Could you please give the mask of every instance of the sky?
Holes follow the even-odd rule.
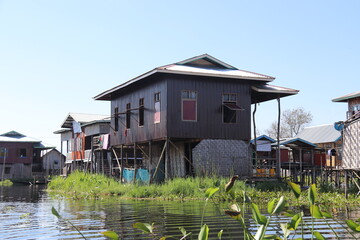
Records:
[[[301,107],[313,114],[312,125],[331,124],[340,120],[345,120],[346,104],[331,102],[334,98],[360,90],[357,72],[360,64],[360,1],[309,1],[288,1],[283,0],[261,1],[215,1],[209,0],[186,1],[140,1],[42,0],[0,0],[0,134],[13,130],[55,146],[60,146],[60,136],[52,133],[61,128],[61,124],[70,112],[104,114],[110,114],[110,101],[95,101],[93,97],[109,89],[159,66],[173,63],[206,53],[237,68],[277,77],[271,84],[300,90],[298,95],[281,99],[281,110]],[[277,118],[277,101],[271,101],[258,105],[255,121],[259,132],[264,133]]]

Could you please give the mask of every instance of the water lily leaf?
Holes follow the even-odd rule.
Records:
[[[360,225],[351,220],[346,220],[346,223],[349,228],[356,232],[360,232],[360,230],[357,230],[357,229]]]
[[[321,212],[322,216],[326,218],[332,218],[332,215],[330,213],[326,212]]]
[[[302,211],[301,213],[299,213],[293,216],[288,226],[288,229],[291,230],[296,230],[302,219],[303,215]]]
[[[285,206],[286,202],[283,196],[281,196],[275,208],[272,213],[273,214],[278,214],[282,211]]]
[[[57,218],[61,218],[61,217],[57,210],[53,207],[52,206],[51,212],[52,210],[52,214],[56,216]]]
[[[233,204],[229,207],[234,211],[241,212],[241,211],[240,207],[236,204]]]
[[[221,240],[222,238],[223,230],[220,230],[218,233],[218,239]]]
[[[184,237],[187,233],[184,227],[179,227],[179,229],[181,232]]]
[[[314,205],[317,197],[316,185],[314,184],[312,184],[309,188],[308,192],[308,196],[309,202],[313,205]]]
[[[207,225],[205,223],[201,228],[198,238],[198,240],[208,240],[209,229]]]
[[[133,227],[141,230],[146,233],[153,233],[153,226],[149,224],[145,223],[137,222],[138,223],[134,223],[133,226]]]
[[[265,225],[267,222],[267,218],[263,215],[261,214],[257,205],[253,203],[252,202],[251,209],[252,207],[253,217],[256,222],[257,223],[261,225]]]
[[[243,191],[243,196],[245,204],[246,203],[251,203],[251,198],[248,196],[247,195],[245,191]]]
[[[326,240],[326,239],[322,234],[317,231],[316,232],[315,230],[314,235],[317,240]]]
[[[219,188],[210,188],[206,190],[205,195],[206,198],[211,198],[218,190],[219,192]]]
[[[261,239],[272,239],[281,240],[281,238],[275,235],[266,235]]]
[[[261,225],[258,229],[258,230],[255,236],[254,235],[255,240],[259,240],[263,239],[263,237],[266,231],[265,225]]]
[[[225,210],[225,214],[228,215],[233,218],[237,220],[240,220],[242,216],[241,217],[241,212],[237,211],[229,210]]]
[[[112,231],[106,231],[104,232],[100,232],[100,234],[102,234],[107,237],[113,240],[118,240],[119,238],[118,234],[116,232]]]
[[[310,209],[311,216],[318,219],[323,218],[323,216],[320,210],[319,206],[315,205],[312,205],[311,204]]]
[[[301,193],[301,189],[299,185],[295,183],[292,182],[288,182],[289,186],[290,186],[292,191],[297,199],[299,198]]]
[[[274,199],[270,201],[269,200],[267,210],[270,215],[272,212],[273,212],[275,203],[275,199]]]

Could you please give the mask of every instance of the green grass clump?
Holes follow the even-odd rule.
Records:
[[[12,186],[13,184],[13,182],[11,180],[7,179],[6,180],[0,181],[0,186]]]
[[[65,178],[59,176],[52,179],[52,180],[48,185],[48,191],[51,192],[75,198],[95,198],[107,195],[112,195],[121,196],[125,198],[150,198],[173,199],[204,199],[205,190],[211,187],[223,187],[228,180],[227,178],[211,177],[199,178],[201,177],[191,178],[176,178],[161,184],[153,184],[149,185],[140,183],[134,183],[121,184],[116,179],[100,174],[93,174],[76,171]],[[245,187],[245,182],[238,181],[234,188],[235,191],[242,191]]]

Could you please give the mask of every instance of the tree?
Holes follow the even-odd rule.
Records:
[[[283,112],[281,116],[280,127],[280,138],[290,138],[295,136],[306,126],[311,123],[313,117],[311,113],[310,112],[306,112],[303,108],[296,108],[294,109],[288,109]],[[274,121],[266,131],[267,135],[275,139],[277,138],[277,121]]]

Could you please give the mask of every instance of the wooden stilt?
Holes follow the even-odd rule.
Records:
[[[134,184],[136,182],[136,178],[137,164],[137,145],[138,144],[134,143],[134,175],[133,180]]]

